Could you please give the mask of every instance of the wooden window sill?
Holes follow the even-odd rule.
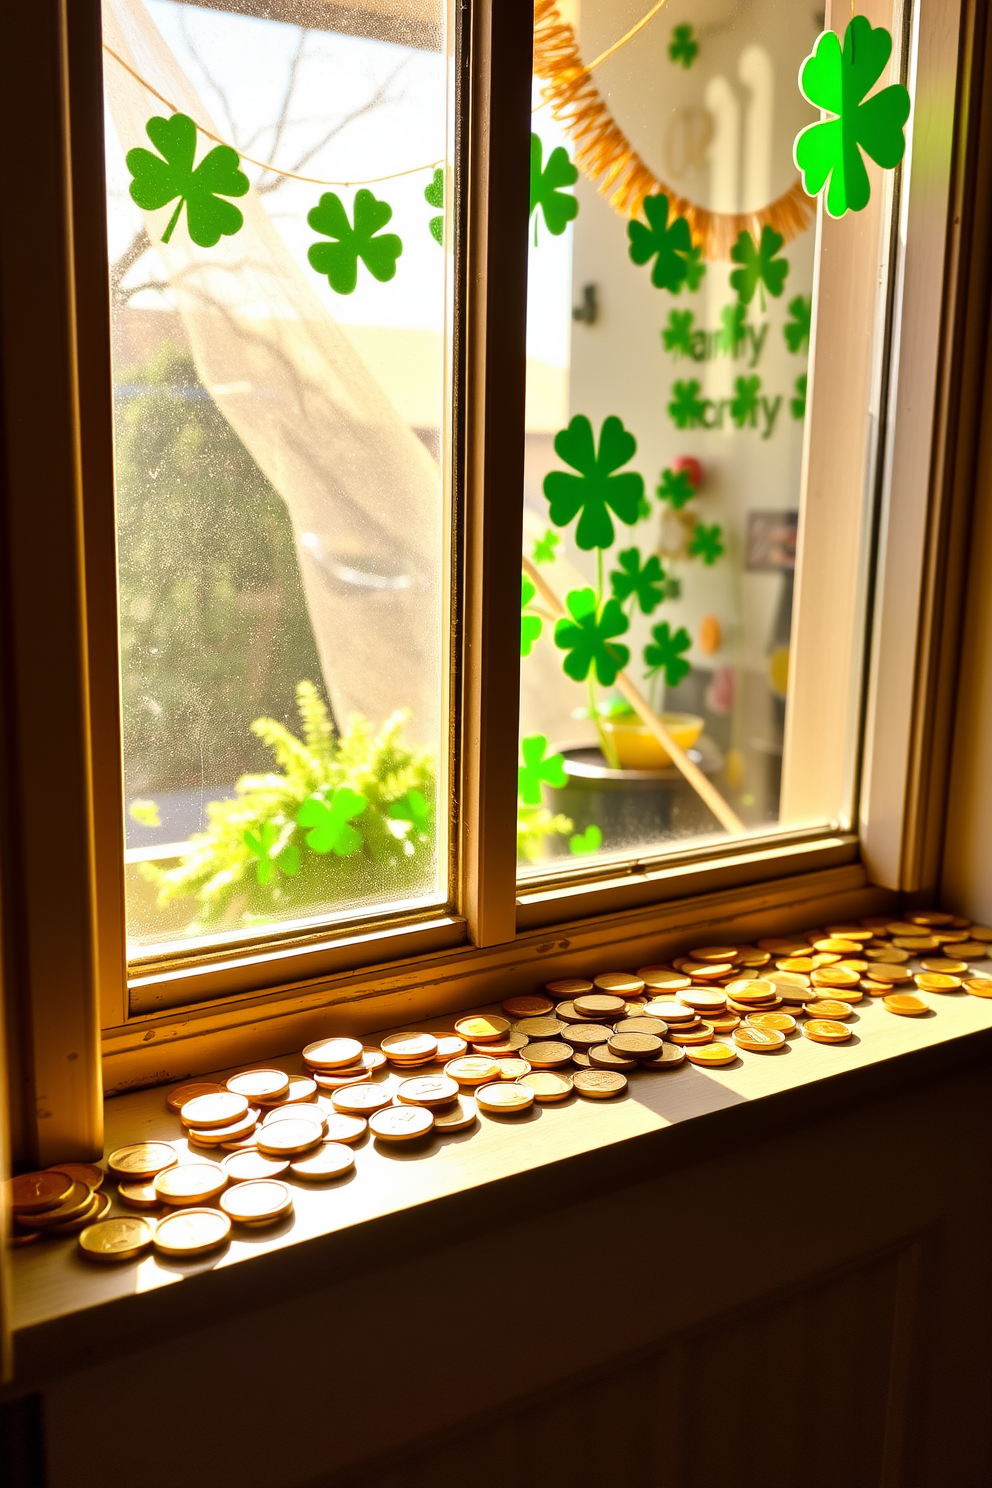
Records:
[[[742,1056],[736,1065],[709,1071],[686,1065],[666,1074],[635,1074],[623,1099],[606,1103],[573,1097],[565,1105],[536,1107],[524,1118],[480,1118],[478,1127],[408,1149],[381,1151],[368,1139],[356,1149],[356,1166],[349,1178],[325,1186],[294,1184],[295,1215],[272,1229],[236,1232],[225,1251],[182,1265],[151,1255],[138,1262],[101,1268],[83,1260],[73,1241],[46,1242],[11,1253],[17,1389],[100,1356],[258,1307],[420,1249],[434,1248],[516,1217],[635,1183],[713,1152],[881,1095],[992,1055],[992,1001],[962,993],[929,996],[932,1012],[920,1018],[897,1017],[869,997],[856,1005],[852,1040],[837,1046],[815,1044],[795,1035],[778,1054]],[[165,1087],[156,1087],[113,1098],[106,1106],[107,1150],[141,1139],[177,1140],[180,1122],[165,1108]],[[270,1061],[291,1071],[299,1068],[298,1057]],[[448,1027],[450,1020],[434,1019],[427,1026]]]

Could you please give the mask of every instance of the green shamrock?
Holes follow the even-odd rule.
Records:
[[[532,554],[532,561],[536,564],[551,563],[555,561],[555,549],[560,543],[560,538],[552,529],[548,529],[542,538],[535,543]]]
[[[685,254],[686,266],[686,289],[690,292],[697,291],[706,273],[706,264],[702,260],[702,246],[694,246]]]
[[[736,377],[734,384],[735,395],[730,402],[730,415],[737,428],[743,428],[747,425],[753,428],[757,427],[757,422],[761,389],[761,378],[757,375]]]
[[[700,50],[699,45],[694,36],[694,28],[689,24],[680,24],[675,26],[668,49],[668,53],[672,62],[682,65],[684,69],[689,69],[692,65]]]
[[[542,782],[560,788],[567,784],[563,755],[559,753],[546,755],[547,737],[539,734],[526,737],[521,740],[522,766],[518,767],[518,793],[521,801],[526,805],[540,805],[542,801]]]
[[[725,552],[722,542],[722,528],[715,524],[709,527],[701,523],[697,523],[688,549],[690,556],[700,557],[706,566],[712,566]]]
[[[747,337],[746,321],[747,309],[742,303],[722,307],[720,314],[721,325],[716,334],[716,349],[722,355],[726,355],[736,358]]]
[[[681,580],[677,577],[669,574],[666,579],[665,588],[665,599],[670,600],[676,600],[682,597],[682,587]]]
[[[371,191],[363,188],[356,193],[354,204],[354,227],[349,221],[345,207],[336,193],[325,193],[308,215],[308,224],[316,231],[337,241],[330,243],[315,243],[308,250],[309,263],[320,275],[326,275],[332,288],[339,294],[351,294],[356,287],[358,260],[362,260],[373,277],[380,282],[390,281],[396,273],[396,262],[402,251],[402,240],[395,234],[377,235],[392,217],[392,210],[387,203],[376,198]]]
[[[596,595],[592,588],[571,591],[566,597],[566,605],[572,619],[562,618],[557,621],[554,638],[557,648],[569,652],[563,663],[563,671],[575,681],[585,681],[593,668],[597,679],[604,686],[612,686],[619,671],[625,667],[630,657],[629,649],[612,639],[627,632],[630,625],[617,600],[611,599],[604,604],[601,614],[597,614]]]
[[[783,327],[784,338],[790,352],[798,353],[809,346],[811,323],[811,297],[801,296],[795,297],[789,304],[788,309],[790,318]]]
[[[296,876],[300,865],[299,849],[294,845],[284,846],[281,851],[273,854],[272,850],[280,839],[285,837],[286,831],[272,822],[264,822],[257,831],[245,830],[243,840],[250,853],[256,858],[256,878],[261,886],[278,877],[279,869],[288,877]]]
[[[662,470],[660,483],[656,489],[657,499],[670,503],[675,510],[679,510],[693,498],[695,491],[689,471],[683,468],[677,471],[671,468]]]
[[[839,219],[849,210],[862,211],[870,199],[870,186],[862,151],[883,169],[893,169],[901,161],[905,148],[904,128],[910,113],[910,95],[902,84],[892,84],[864,101],[884,71],[892,51],[892,35],[883,27],[873,28],[866,16],[855,15],[846,28],[842,52],[839,38],[832,30],[821,33],[799,72],[800,91],[809,102],[837,117],[812,123],[800,131],[794,142],[794,160],[802,174],[803,188],[809,196],[818,196],[829,180],[825,204],[829,215]]]
[[[666,288],[673,294],[678,293],[686,282],[689,270],[688,259],[693,249],[689,224],[685,217],[676,217],[669,228],[669,201],[667,195],[660,194],[644,198],[642,210],[648,222],[647,226],[635,218],[628,223],[629,255],[634,264],[643,265],[656,258],[651,275],[652,283],[658,288]]]
[[[160,241],[168,244],[185,203],[187,212],[187,228],[192,241],[202,247],[214,247],[222,236],[232,236],[242,228],[244,219],[240,210],[222,197],[241,197],[249,191],[249,179],[239,168],[239,156],[231,146],[219,145],[209,151],[194,170],[197,129],[193,119],[178,112],[169,117],[152,117],[146,124],[147,137],[159,152],[158,156],[141,147],[128,151],[125,162],[133,178],[129,189],[133,201],[144,210],[157,210],[179,197],[178,203]]]
[[[667,326],[661,331],[665,349],[677,358],[691,355],[695,316],[693,311],[689,310],[682,311],[673,309],[670,313]]]
[[[396,800],[389,806],[387,814],[391,819],[410,824],[413,830],[426,839],[432,835],[434,811],[433,805],[419,790],[411,789],[404,796]]]
[[[774,298],[781,296],[789,268],[788,260],[775,258],[784,243],[784,237],[766,224],[762,228],[760,241],[757,245],[749,231],[743,230],[731,250],[731,260],[742,266],[730,273],[730,286],[737,291],[741,304],[748,305],[753,300],[755,292],[760,287],[761,307],[765,310],[765,288]]]
[[[539,136],[532,132],[530,162],[530,215],[534,216],[540,206],[548,230],[554,237],[563,234],[567,226],[578,214],[579,204],[574,195],[567,194],[562,188],[574,185],[578,180],[579,173],[563,147],[559,146],[552,150],[546,165],[542,170],[543,147]],[[535,247],[537,242],[537,220],[535,216]]]
[[[521,657],[529,656],[534,645],[542,632],[543,622],[540,616],[530,615],[524,612],[535,596],[537,587],[527,577],[523,575],[521,594],[521,644],[520,651]]]
[[[552,471],[544,478],[543,491],[550,504],[550,520],[558,527],[567,526],[581,509],[582,514],[576,528],[576,543],[580,549],[608,548],[614,542],[614,528],[609,513],[610,507],[626,525],[633,526],[638,519],[639,504],[644,495],[644,479],[635,472],[614,473],[633,458],[637,448],[636,440],[616,416],[608,416],[602,425],[597,453],[590,419],[583,415],[575,415],[567,428],[556,435],[554,445],[558,456],[580,474],[575,475],[560,471]]]
[[[618,559],[620,570],[611,572],[610,579],[614,597],[622,603],[633,595],[642,613],[650,615],[664,597],[664,587],[665,574],[656,555],[652,554],[643,565],[640,552],[636,546],[619,552]]]
[[[645,675],[651,677],[663,670],[667,684],[674,687],[690,672],[690,665],[681,654],[691,648],[691,637],[683,626],[672,635],[668,622],[663,622],[652,629],[653,643],[644,647],[644,659],[649,669]]]
[[[324,795],[314,794],[304,801],[296,818],[297,824],[310,830],[306,837],[306,845],[319,855],[333,852],[340,857],[351,856],[363,846],[362,834],[350,824],[351,819],[364,812],[368,804],[367,798],[346,786],[336,788],[329,802]]]
[[[701,385],[698,380],[692,379],[687,381],[681,380],[675,382],[672,389],[672,399],[668,405],[668,414],[678,428],[685,429],[702,426],[705,407],[704,402],[700,399]]]
[[[430,206],[440,210],[444,205],[444,173],[442,168],[438,167],[434,171],[432,180],[425,189],[424,194],[425,199]],[[444,219],[443,214],[432,217],[429,222],[429,230],[439,246],[443,244]]]
[[[797,378],[794,387],[795,396],[790,399],[790,408],[793,419],[803,420],[806,412],[807,388],[807,373]]]
[[[573,834],[569,840],[569,852],[576,855],[597,852],[602,845],[603,837],[601,829],[595,824],[590,824],[582,834]]]

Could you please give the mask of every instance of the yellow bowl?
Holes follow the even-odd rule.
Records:
[[[604,733],[614,746],[621,768],[635,770],[659,770],[670,766],[672,762],[668,752],[636,714],[631,713],[601,721]],[[697,741],[704,727],[704,719],[694,715],[665,713],[660,716],[674,742],[687,752]]]

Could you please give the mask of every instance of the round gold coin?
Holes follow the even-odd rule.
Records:
[[[461,1093],[452,1104],[433,1112],[434,1118],[435,1130],[444,1133],[454,1132],[467,1128],[477,1121],[477,1105],[474,1097]]]
[[[75,1181],[67,1174],[48,1170],[23,1174],[7,1181],[5,1188],[8,1204],[13,1214],[35,1214],[54,1209],[71,1193]]]
[[[607,972],[597,975],[594,979],[594,987],[601,992],[617,995],[623,998],[637,995],[644,990],[645,982],[640,976],[619,972]]]
[[[744,947],[739,953],[736,959],[737,966],[749,968],[759,968],[767,965],[771,960],[771,953],[754,948]]]
[[[613,1028],[613,1036],[629,1033],[651,1035],[662,1038],[668,1033],[668,1026],[664,1021],[658,1018],[646,1015],[627,1018],[618,1021]]]
[[[154,1179],[158,1174],[175,1165],[178,1160],[174,1146],[159,1141],[129,1145],[115,1150],[107,1160],[108,1171],[129,1180]]]
[[[533,1105],[536,1093],[529,1087],[515,1082],[501,1082],[497,1084],[484,1085],[476,1090],[475,1098],[479,1108],[489,1113],[502,1114],[516,1114],[524,1111]]]
[[[362,1117],[333,1112],[326,1119],[324,1134],[327,1141],[357,1144],[367,1132],[368,1121]]]
[[[317,1088],[315,1080],[309,1076],[291,1076],[286,1098],[287,1103],[300,1103],[310,1101],[316,1094]],[[383,1056],[380,1063],[386,1063]]]
[[[438,1037],[435,1057],[437,1061],[444,1063],[450,1060],[466,1054],[468,1049],[467,1041],[456,1035],[443,1035]]]
[[[930,958],[921,958],[920,965],[923,972],[936,974],[960,976],[969,970],[967,962],[955,960],[941,956]]]
[[[812,986],[820,988],[832,988],[836,989],[857,987],[860,980],[860,972],[846,969],[836,966],[819,968],[812,973],[811,978]]]
[[[47,1171],[61,1174],[68,1177],[75,1182],[83,1182],[93,1191],[100,1189],[104,1180],[104,1171],[94,1164],[70,1161],[51,1165]]]
[[[822,999],[806,1004],[806,1011],[809,1016],[815,1018],[824,1018],[832,1020],[843,1020],[852,1016],[852,1008],[847,1002],[837,999]]]
[[[566,978],[550,982],[546,986],[546,991],[556,998],[570,998],[593,990],[593,982],[580,978]]]
[[[444,1066],[444,1073],[459,1085],[472,1087],[490,1082],[499,1077],[499,1066],[495,1058],[479,1055],[466,1055],[450,1061]]]
[[[605,1024],[582,1023],[569,1025],[562,1035],[562,1041],[568,1044],[573,1048],[590,1049],[609,1040],[613,1033],[612,1026]]]
[[[689,1024],[695,1022],[697,1017],[696,1011],[677,999],[653,999],[646,1005],[645,1012],[647,1016],[658,1019],[670,1027],[681,1024]]]
[[[990,955],[990,948],[988,944],[976,941],[953,942],[953,949],[955,956],[966,961],[985,959]]]
[[[413,1140],[427,1135],[434,1127],[434,1115],[430,1110],[419,1106],[391,1106],[386,1109],[378,1111],[370,1117],[369,1126],[370,1130],[376,1138],[387,1141]]]
[[[221,1164],[230,1182],[236,1184],[280,1177],[288,1170],[290,1164],[288,1158],[277,1158],[265,1155],[257,1151],[232,1153],[223,1159]]]
[[[526,1038],[528,1042],[555,1038],[565,1030],[567,1024],[559,1018],[549,1016],[523,1019],[517,1024],[514,1031]]]
[[[252,1106],[241,1119],[221,1127],[210,1127],[203,1130],[187,1127],[186,1134],[188,1141],[207,1146],[219,1145],[226,1142],[240,1141],[253,1133],[258,1123],[260,1109]]]
[[[189,1259],[216,1249],[228,1241],[231,1231],[231,1219],[219,1209],[207,1208],[188,1208],[167,1216],[159,1222],[154,1234],[155,1249],[167,1256],[178,1259]]]
[[[693,950],[690,954],[693,960],[707,962],[722,962],[735,960],[738,953],[738,946],[707,946]]]
[[[223,1092],[225,1086],[212,1082],[196,1081],[183,1084],[170,1091],[166,1099],[167,1106],[173,1112],[178,1114],[184,1104],[195,1097]]]
[[[294,1176],[310,1181],[323,1181],[340,1177],[355,1167],[355,1156],[351,1147],[340,1143],[326,1142],[310,1154],[294,1159],[290,1165],[290,1169]]]
[[[818,951],[843,955],[854,953],[860,949],[860,940],[855,940],[836,935],[832,935],[814,942],[814,949]]]
[[[904,964],[889,963],[874,961],[868,974],[872,980],[892,984],[910,981],[912,974]]]
[[[471,1015],[456,1020],[454,1027],[457,1034],[470,1042],[479,1043],[499,1040],[510,1028],[509,1019],[496,1015]]]
[[[407,1031],[389,1035],[381,1042],[382,1052],[390,1059],[427,1059],[437,1056],[438,1042],[436,1037],[430,1034],[413,1031]]]
[[[776,969],[781,972],[809,974],[817,968],[817,963],[811,956],[790,956],[777,960]]]
[[[289,1105],[284,1105],[267,1113],[262,1125],[267,1129],[283,1121],[292,1120],[314,1121],[323,1128],[327,1115],[322,1106],[315,1103],[296,1103]]]
[[[554,1004],[550,998],[537,994],[516,996],[508,999],[501,1004],[501,1009],[504,1015],[513,1022],[524,1018],[545,1016],[553,1012]]]
[[[387,1059],[382,1050],[377,1048],[363,1048],[361,1062],[366,1071],[371,1073],[386,1066]]]
[[[78,1245],[81,1252],[88,1259],[101,1262],[124,1262],[138,1257],[151,1246],[155,1231],[153,1225],[144,1219],[135,1216],[101,1220],[84,1228],[79,1234]]]
[[[579,1023],[587,1021],[582,1014],[578,1013],[571,1001],[564,1001],[557,1004],[555,1011],[555,1018],[561,1023],[563,1032],[565,1025]]]
[[[727,1002],[727,997],[725,993],[706,988],[691,987],[684,990],[678,994],[678,1000],[695,1011],[705,1013],[718,1012],[726,1008]]]
[[[894,993],[883,996],[882,1003],[888,1011],[901,1015],[916,1016],[926,1013],[929,1009],[928,1004],[922,999],[911,994],[903,993]]]
[[[842,1022],[830,1019],[814,1017],[805,1022],[801,1027],[802,1034],[807,1038],[813,1041],[825,1043],[839,1043],[851,1038],[853,1030]]]
[[[748,1004],[777,996],[777,990],[775,984],[767,978],[748,978],[732,980],[726,987],[726,993],[728,997],[742,1003]]]
[[[516,1081],[531,1072],[532,1067],[526,1059],[521,1057],[501,1058],[496,1061],[499,1067],[499,1078],[504,1081]]]
[[[86,1183],[74,1182],[67,1193],[57,1206],[40,1212],[33,1213],[24,1220],[30,1228],[45,1231],[54,1226],[73,1220],[91,1208],[93,1193]]]
[[[686,1059],[687,1049],[666,1041],[656,1057],[641,1062],[641,1068],[648,1071],[657,1070],[670,1070],[681,1066]]]
[[[347,1074],[341,1073],[324,1075],[319,1073],[315,1075],[315,1082],[321,1090],[331,1092],[355,1085],[367,1083],[370,1077],[370,1072],[361,1066],[358,1070]],[[419,1061],[422,1063],[431,1061]]]
[[[539,1103],[554,1103],[565,1099],[571,1094],[573,1086],[572,1077],[568,1074],[550,1070],[534,1071],[522,1077],[520,1083],[528,1087],[533,1093],[534,1099]]]
[[[626,1073],[633,1071],[638,1067],[638,1060],[632,1057],[622,1056],[613,1053],[607,1044],[589,1049],[589,1057],[590,1067],[612,1069]]]
[[[224,1091],[219,1093],[196,1097],[184,1104],[179,1113],[184,1126],[198,1129],[228,1126],[241,1120],[249,1110],[249,1102],[245,1096]]]
[[[453,1078],[444,1074],[411,1078],[401,1082],[396,1092],[396,1097],[401,1104],[417,1105],[431,1109],[449,1104],[458,1096],[459,1086]]]
[[[937,992],[950,992],[960,989],[962,985],[962,980],[959,976],[934,973],[923,972],[916,975],[914,979],[918,988],[922,991]]]
[[[686,988],[691,985],[691,978],[669,967],[657,966],[647,966],[638,969],[637,975],[648,989],[669,992],[673,992]]]
[[[710,963],[690,961],[686,961],[681,964],[681,970],[688,976],[696,980],[708,981],[713,980],[722,980],[727,975],[734,971],[733,962]]]
[[[577,997],[572,1001],[576,1011],[580,1013],[592,1023],[599,1022],[611,1022],[624,1016],[626,1008],[626,1001],[624,997],[609,993],[594,992]]]
[[[227,1091],[244,1096],[251,1102],[258,1100],[269,1100],[283,1097],[289,1092],[290,1078],[284,1071],[272,1069],[256,1069],[239,1073],[229,1078],[226,1083]]]
[[[109,1193],[91,1189],[89,1203],[81,1214],[48,1229],[45,1233],[57,1236],[77,1234],[85,1228],[107,1216],[112,1202]]]
[[[118,1197],[126,1206],[142,1210],[155,1210],[161,1207],[162,1201],[155,1187],[154,1181],[136,1182],[122,1182],[118,1184]]]
[[[733,1031],[732,1037],[737,1047],[754,1052],[770,1052],[781,1048],[785,1043],[785,1034],[777,1029],[757,1026],[749,1023],[745,1023]]]
[[[498,1041],[478,1042],[473,1045],[473,1052],[481,1055],[493,1057],[513,1057],[525,1049],[529,1041],[527,1036],[515,1030],[511,1030]]]
[[[667,1036],[670,1042],[677,1046],[693,1047],[705,1044],[711,1041],[713,1037],[713,1028],[709,1023],[700,1022],[698,1026],[690,1028],[672,1028]]]
[[[361,1083],[333,1092],[331,1098],[334,1109],[340,1113],[366,1116],[389,1105],[392,1099],[392,1089],[386,1084]]]
[[[527,1059],[533,1069],[557,1068],[568,1064],[573,1056],[572,1044],[559,1040],[530,1042],[527,1047]],[[449,1072],[454,1073],[448,1066]]]
[[[721,1041],[715,1041],[702,1046],[688,1049],[683,1052],[690,1063],[702,1067],[713,1067],[722,1066],[732,1063],[739,1057],[735,1048]]]
[[[340,1068],[361,1060],[363,1052],[362,1044],[357,1039],[342,1037],[332,1037],[310,1043],[303,1049],[302,1056],[310,1066],[328,1071]]]
[[[972,995],[983,997],[992,997],[992,978],[979,977],[966,979],[963,984],[967,991]]]
[[[258,1150],[264,1154],[278,1156],[292,1156],[306,1151],[326,1138],[323,1123],[304,1118],[275,1123],[258,1129],[257,1140]],[[335,1098],[342,1094],[336,1091]]]
[[[786,1035],[795,1031],[797,1026],[795,1018],[788,1014],[776,1012],[760,1012],[747,1015],[746,1022],[751,1026],[774,1029]]]
[[[222,1194],[219,1201],[221,1209],[234,1222],[252,1225],[262,1225],[274,1223],[292,1211],[293,1201],[290,1191],[285,1184],[271,1179],[244,1182],[235,1185]],[[353,1162],[353,1155],[349,1149],[343,1148],[349,1157]]]
[[[741,1015],[729,1009],[724,1013],[716,1015],[710,1014],[706,1020],[715,1033],[726,1034],[739,1026],[742,1020]]]
[[[630,1058],[641,1059],[655,1057],[662,1047],[662,1039],[656,1035],[635,1032],[614,1034],[608,1041],[608,1047],[611,1053],[621,1058]]]
[[[589,1068],[588,1070],[580,1069],[573,1076],[573,1089],[586,1098],[595,1099],[608,1099],[622,1094],[627,1088],[627,1079],[624,1074],[610,1070]]]
[[[204,1204],[222,1191],[228,1182],[228,1176],[220,1164],[209,1162],[195,1162],[177,1166],[160,1173],[155,1180],[155,1190],[163,1202],[176,1206]]]

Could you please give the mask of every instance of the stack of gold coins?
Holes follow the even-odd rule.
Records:
[[[320,1088],[333,1091],[349,1083],[367,1080],[370,1072],[365,1059],[363,1046],[358,1040],[344,1037],[335,1037],[317,1041],[306,1046],[302,1053],[304,1064],[311,1077]]]
[[[398,1069],[409,1069],[434,1062],[438,1052],[438,1039],[433,1034],[417,1031],[407,1031],[390,1035],[382,1040],[381,1049],[390,1065]]]
[[[106,1214],[110,1206],[109,1196],[99,1191],[103,1180],[103,1172],[94,1165],[70,1162],[51,1169],[23,1174],[5,1183],[6,1200],[12,1219],[11,1244],[17,1246],[33,1243],[45,1235],[62,1236],[75,1234]]]

